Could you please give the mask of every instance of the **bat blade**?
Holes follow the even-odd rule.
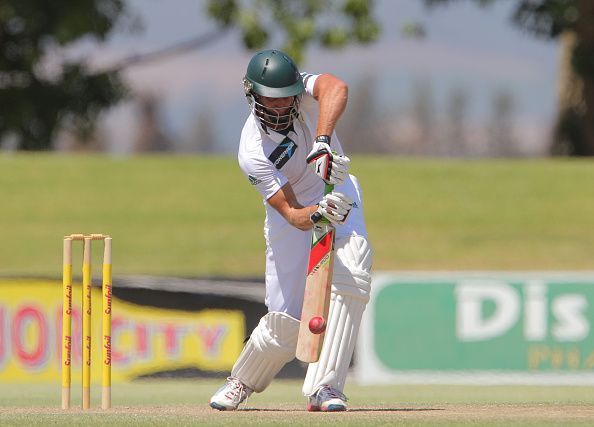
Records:
[[[308,273],[305,286],[304,299],[296,351],[296,357],[303,362],[312,363],[318,361],[325,333],[315,334],[309,330],[309,321],[316,316],[322,317],[327,325],[334,259],[334,239],[335,231],[333,227],[327,223],[314,226],[312,242],[308,266]]]

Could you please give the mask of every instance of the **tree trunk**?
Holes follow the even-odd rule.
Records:
[[[562,52],[559,91],[559,110],[552,148],[552,154],[579,156],[594,156],[594,24],[594,2],[590,0],[577,0],[578,18],[573,31],[567,31],[561,36]]]
[[[585,105],[584,138],[584,155],[594,156],[594,3],[590,0],[578,0],[577,4],[579,12],[579,18],[577,24],[576,31],[578,38],[578,50],[574,51],[574,65],[578,67],[577,71],[580,73],[583,79],[583,96]],[[575,58],[576,54],[580,58]]]

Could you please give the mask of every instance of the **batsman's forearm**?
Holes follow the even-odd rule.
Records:
[[[314,205],[296,209],[292,209],[289,214],[287,220],[290,224],[299,229],[304,231],[309,230],[314,226],[310,218],[313,213],[317,210],[318,206]]]
[[[342,81],[335,79],[330,84],[322,85],[318,96],[319,106],[318,125],[316,131],[316,136],[321,135],[332,135],[332,134],[339,119],[345,110],[348,99],[348,86]]]

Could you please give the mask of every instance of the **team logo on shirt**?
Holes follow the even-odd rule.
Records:
[[[251,185],[257,185],[261,183],[262,181],[254,176],[250,174],[249,176],[248,174],[248,179]]]
[[[297,148],[297,146],[294,141],[287,137],[279,144],[279,145],[270,155],[268,158],[273,164],[277,169],[281,169],[292,156]]]

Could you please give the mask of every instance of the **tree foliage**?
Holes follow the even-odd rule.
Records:
[[[16,138],[18,150],[51,150],[57,132],[64,128],[75,130],[83,137],[90,132],[99,113],[123,98],[126,93],[126,88],[119,76],[120,67],[104,72],[91,71],[82,59],[66,59],[63,54],[64,48],[83,39],[105,40],[117,27],[131,17],[124,0],[2,0],[0,4],[0,134],[0,145],[10,137]],[[256,49],[270,43],[280,45],[297,60],[301,60],[307,46],[315,41],[326,47],[342,47],[351,42],[368,43],[378,38],[379,26],[372,16],[373,0],[208,0],[206,13],[224,29],[240,29],[244,46],[249,49]],[[183,49],[198,48],[214,39],[209,37],[195,40]]]
[[[512,19],[516,25],[538,37],[556,39],[566,35],[571,35],[572,43],[563,43],[563,49],[569,49],[567,65],[571,70],[563,70],[559,77],[566,80],[560,82],[560,86],[573,95],[568,103],[563,94],[560,101],[558,121],[555,132],[552,152],[581,156],[594,156],[594,0],[520,0],[515,3]],[[424,0],[428,7],[457,2],[461,0]],[[495,0],[470,0],[482,7],[492,4]]]
[[[56,133],[62,126],[68,126],[81,132],[89,131],[99,111],[117,102],[123,95],[124,87],[116,72],[92,74],[82,61],[66,61],[61,58],[60,48],[87,37],[104,40],[118,22],[126,13],[123,0],[78,0],[73,2],[65,0],[7,0],[0,2],[0,133],[0,142],[7,136],[17,137],[17,148],[25,150],[49,150]]]
[[[269,44],[280,46],[298,62],[303,60],[305,50],[309,44],[316,42],[325,47],[332,48],[340,48],[350,43],[369,43],[375,41],[379,35],[379,25],[372,15],[373,7],[373,0],[209,0],[207,11],[222,26],[240,29],[245,47],[249,49],[260,49]]]
[[[564,30],[572,28],[577,20],[578,12],[575,0],[521,0],[514,3],[515,7],[512,18],[515,23],[536,35],[549,38],[555,38]],[[425,4],[430,7],[459,2],[461,0],[424,0]],[[480,6],[489,6],[495,3],[495,0],[470,0]]]

